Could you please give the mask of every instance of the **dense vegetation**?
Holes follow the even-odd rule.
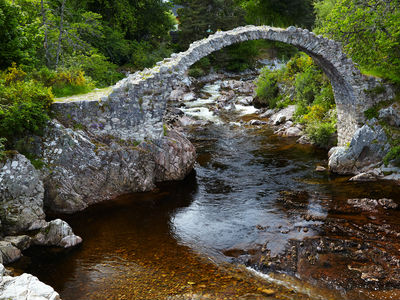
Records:
[[[172,53],[169,33],[177,22],[170,10],[171,5],[160,0],[122,1],[106,1],[88,0],[84,1],[64,0],[0,0],[0,150],[18,148],[17,140],[29,134],[41,134],[49,119],[49,108],[55,97],[61,97],[88,92],[97,87],[107,87],[124,77],[122,70],[134,70],[152,66],[155,62]]]
[[[264,68],[257,82],[257,96],[256,103],[261,106],[266,106],[272,108],[281,108],[291,104],[296,104],[296,109],[295,118],[297,122],[305,125],[306,132],[313,142],[318,145],[323,147],[330,146],[334,143],[333,136],[336,130],[336,119],[334,98],[332,88],[326,75],[315,65],[310,57],[303,54],[297,54],[281,69],[271,71],[267,68]]]
[[[393,1],[371,0],[362,1],[354,0],[321,0],[315,3],[317,18],[316,31],[334,39],[342,42],[347,52],[362,68],[366,73],[386,78],[396,83],[400,83],[400,1]]]

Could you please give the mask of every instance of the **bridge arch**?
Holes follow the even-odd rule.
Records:
[[[145,138],[161,138],[163,130],[162,121],[169,95],[172,90],[183,78],[189,67],[202,58],[225,47],[241,42],[261,39],[286,43],[294,46],[306,53],[321,67],[331,81],[337,106],[338,122],[338,145],[344,145],[350,141],[354,133],[364,122],[364,111],[375,103],[377,99],[372,97],[368,91],[381,84],[378,80],[362,75],[350,58],[344,53],[340,44],[332,40],[316,35],[306,29],[291,27],[284,29],[265,26],[246,26],[227,31],[219,31],[202,40],[192,43],[187,51],[172,55],[160,62],[153,68],[144,70],[130,75],[116,84],[110,94],[104,95],[100,99],[86,101],[82,100],[56,103],[53,108],[69,115],[71,119],[76,120],[98,135],[112,135],[119,138],[141,140]]]

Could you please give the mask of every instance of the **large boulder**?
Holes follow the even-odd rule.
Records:
[[[41,227],[45,222],[44,220],[45,216],[43,209],[43,201],[44,189],[39,173],[25,156],[19,154],[15,154],[0,163],[0,219],[2,224],[3,230],[5,234],[14,234],[23,231],[37,229]]]
[[[59,293],[55,292],[53,288],[43,283],[36,277],[32,275],[25,273],[21,275],[16,277],[6,276],[4,274],[4,268],[0,263],[0,300],[8,300],[12,299],[25,300],[60,300]]]
[[[10,242],[4,241],[0,241],[0,264],[8,264],[17,260],[22,256],[21,251]]]
[[[362,127],[356,131],[348,148],[344,147],[335,147],[330,150],[329,154],[329,167],[331,171],[341,174],[357,174],[372,168],[381,163],[384,156],[386,155],[390,148],[387,137],[383,128],[378,123],[376,119],[373,119]]]
[[[196,150],[192,143],[181,134],[175,131],[168,131],[167,135],[161,141],[159,145],[159,150],[155,152],[155,157],[156,169],[155,173],[156,177],[155,179],[159,182],[164,181],[170,181],[183,180],[188,173],[193,169],[196,157]]]
[[[94,203],[109,199],[124,193],[149,190],[154,187],[154,164],[151,153],[134,144],[126,145],[119,144],[118,140],[103,142],[90,137],[82,131],[75,131],[54,121],[48,128],[43,138],[36,143],[36,154],[41,155],[47,167],[43,169],[43,180],[46,192],[45,197],[45,206],[53,211],[70,213],[82,210]]]
[[[176,133],[170,133],[158,140],[146,141],[139,143],[118,139],[111,136],[107,139],[97,137],[89,134],[82,130],[74,130],[65,127],[56,121],[53,121],[46,130],[44,137],[36,139],[34,152],[41,157],[47,167],[42,169],[42,176],[45,187],[45,206],[52,211],[70,213],[82,210],[92,204],[113,198],[125,193],[148,191],[154,188],[156,181],[167,180],[176,180],[183,179],[193,167],[195,159],[195,151],[190,141]]]
[[[289,106],[281,110],[274,114],[270,117],[270,122],[271,124],[276,126],[286,122],[289,121],[293,121],[293,117],[296,109],[296,106],[294,105],[289,105]]]
[[[56,246],[66,248],[72,247],[77,245],[81,243],[82,239],[74,234],[69,224],[64,221],[60,219],[56,219],[51,221],[44,227],[39,231],[34,238],[34,243],[38,245],[52,246]]]

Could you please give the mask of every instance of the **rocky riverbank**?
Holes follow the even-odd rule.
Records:
[[[196,156],[195,148],[182,134],[165,128],[163,136],[158,139],[147,140],[140,142],[112,137],[96,136],[87,132],[82,128],[69,127],[55,119],[50,123],[41,137],[36,136],[28,137],[23,141],[23,149],[36,159],[32,162],[19,152],[10,152],[5,160],[0,163],[0,265],[6,265],[19,259],[24,251],[32,245],[49,246],[68,248],[80,244],[83,240],[74,234],[70,226],[60,219],[46,222],[46,212],[59,213],[71,213],[80,211],[95,203],[111,199],[122,194],[153,190],[157,182],[176,180],[182,180],[192,170]],[[4,276],[0,286],[1,296],[6,295],[5,299],[22,297],[24,300],[28,295],[34,295],[39,299],[59,299],[58,294],[31,275],[25,274],[16,277]]]

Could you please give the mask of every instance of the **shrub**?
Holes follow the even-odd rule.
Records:
[[[89,55],[80,55],[68,58],[66,61],[65,66],[70,69],[75,70],[82,70],[86,76],[88,76],[95,81],[95,85],[98,87],[106,87],[114,84],[125,76],[123,74],[117,71],[118,66],[108,61],[104,55],[97,53],[92,53]]]
[[[336,131],[336,129],[335,125],[329,122],[326,123],[322,122],[313,122],[315,123],[310,123],[306,128],[306,133],[315,144],[322,147],[330,147],[332,143],[331,142],[332,137],[333,135]]]
[[[190,68],[188,72],[188,75],[192,77],[197,78],[202,76],[206,73],[203,70],[203,69],[196,67],[192,68]]]
[[[38,71],[32,73],[32,77],[37,81],[41,83],[47,87],[51,87],[56,97],[60,97],[69,96],[77,94],[81,94],[86,93],[92,90],[95,86],[94,82],[92,81],[90,77],[86,77],[84,72],[80,69],[60,69],[56,71],[44,67]]]
[[[304,124],[306,133],[314,143],[320,146],[325,147],[329,146],[332,141],[332,136],[336,130],[335,102],[332,88],[326,75],[313,63],[312,59],[304,54],[297,54],[289,60],[286,66],[279,70],[270,71],[267,67],[262,70],[261,74],[256,83],[256,91],[259,102],[272,108],[277,107],[281,108],[291,103],[296,103],[295,120]]]
[[[13,83],[8,86],[0,86],[0,136],[7,138],[9,146],[18,138],[30,133],[37,134],[41,134],[43,129],[49,119],[48,115],[50,106],[53,101],[53,95],[50,88],[45,87],[39,83],[32,80],[26,82],[20,81]]]
[[[316,96],[320,91],[320,83],[321,81],[319,77],[321,72],[314,67],[308,67],[307,69],[297,74],[295,82],[295,87],[296,97],[297,101],[301,101],[310,104],[314,101]]]
[[[5,143],[8,141],[4,138],[0,138],[0,162],[4,160],[6,156],[5,149]]]
[[[399,145],[391,148],[384,158],[383,161],[386,166],[390,163],[388,162],[394,161],[395,165],[400,166],[400,145]]]
[[[275,108],[279,99],[279,91],[278,82],[280,73],[276,71],[271,71],[267,68],[263,68],[263,69],[256,83],[256,92],[260,106],[267,106],[271,108]]]
[[[157,47],[154,47],[151,43],[144,41],[139,42],[133,41],[133,53],[131,59],[134,68],[141,69],[154,66],[156,62],[163,60],[165,57],[169,57],[172,53],[172,50],[166,45],[161,44]]]

